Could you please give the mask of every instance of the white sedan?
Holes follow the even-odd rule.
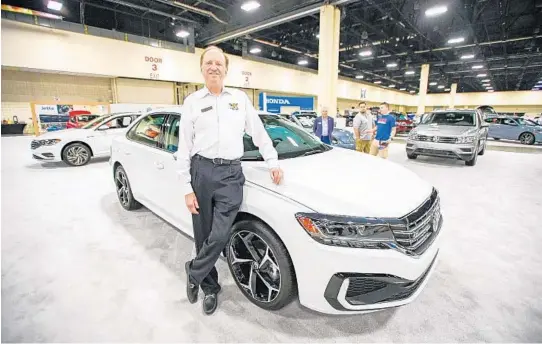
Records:
[[[277,149],[281,166],[285,173],[284,181],[279,186],[272,183],[265,163],[249,136],[244,137],[245,151],[242,164],[246,180],[243,202],[225,251],[228,264],[235,281],[242,293],[257,306],[270,310],[280,309],[298,297],[301,304],[316,311],[332,314],[366,312],[404,305],[414,300],[424,287],[436,265],[442,223],[438,193],[432,186],[398,164],[354,151],[325,145],[296,125],[276,115],[260,114],[261,119]],[[134,210],[143,205],[188,235],[192,236],[192,217],[185,205],[177,170],[175,154],[179,143],[178,137],[181,108],[176,107],[147,113],[130,126],[126,135],[117,137],[112,144],[111,165],[119,201],[126,210]]]
[[[68,129],[57,131],[49,132],[42,134],[31,142],[31,150],[33,158],[40,161],[51,161],[58,162],[62,161],[72,166],[82,166],[88,163],[92,157],[106,157],[110,155],[110,149],[113,138],[125,134],[128,127],[141,114],[137,113],[115,113],[102,116],[90,122],[79,129]]]

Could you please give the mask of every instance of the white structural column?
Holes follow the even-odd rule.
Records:
[[[427,91],[428,84],[429,70],[429,64],[423,64],[421,70],[419,91],[418,100],[418,108],[417,113],[418,115],[422,115],[425,111],[425,107]]]
[[[318,57],[318,78],[319,82],[318,105],[319,111],[324,106],[328,107],[329,115],[335,117],[337,112],[337,91],[340,35],[340,10],[334,6],[330,5],[325,5],[320,8],[319,54]]]
[[[449,108],[454,108],[455,106],[455,101],[457,90],[457,83],[453,83],[451,86],[450,99],[449,104]]]

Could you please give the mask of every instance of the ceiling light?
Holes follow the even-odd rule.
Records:
[[[316,34],[316,38],[319,39],[319,34]]]
[[[486,74],[478,74],[477,77],[485,77],[488,75]]]
[[[189,36],[191,34],[187,31],[185,30],[181,30],[176,33],[177,38],[178,37],[181,38],[185,38]]]
[[[59,11],[62,9],[63,5],[62,3],[52,0],[50,0],[48,3],[47,8],[52,10]]]
[[[395,88],[396,85],[394,84],[392,84],[387,87],[391,88]]]
[[[483,82],[489,82],[492,80],[488,79],[484,79],[484,80],[481,81]]]
[[[400,88],[400,91],[405,91],[407,89],[405,88]]]
[[[488,92],[494,92],[494,90],[488,90]]]
[[[412,75],[416,72],[412,71],[406,71],[405,74],[408,75]]]
[[[356,77],[354,78],[358,79],[362,79],[365,77],[362,75],[356,75]]]
[[[436,16],[444,13],[447,12],[447,7],[445,6],[436,6],[431,8],[430,8],[425,11],[425,15],[430,17],[432,16]]]
[[[440,89],[442,89],[446,86],[442,85],[439,85],[438,88]]]
[[[381,84],[381,81],[377,80],[378,81],[374,81],[375,84]]]
[[[361,56],[370,56],[372,55],[372,51],[370,50],[364,50],[366,51],[362,51],[358,54]]]
[[[450,92],[450,88],[445,88],[444,91],[448,92],[449,90]]]
[[[260,3],[256,1],[247,1],[249,2],[245,2],[241,7],[243,10],[248,12],[256,9],[260,7]]]
[[[308,61],[306,60],[302,60],[298,61],[298,64],[301,65],[307,65],[308,63]]]
[[[412,93],[412,94],[416,92],[413,90],[411,90],[410,93]]]
[[[430,86],[434,86],[437,85],[437,82],[433,82],[429,83]]]
[[[387,67],[390,68],[397,67],[397,63],[391,63],[387,64]]]
[[[458,38],[453,38],[448,40],[448,43],[451,44],[460,43],[464,41],[466,39],[463,37],[456,37]]]
[[[472,69],[479,69],[483,68],[483,65],[474,65],[473,64]]]
[[[255,47],[250,49],[250,53],[255,54],[262,52],[260,51],[262,50],[258,47]]]
[[[475,57],[475,55],[471,54],[465,54],[467,55],[463,55],[462,54],[461,59],[471,59]]]
[[[482,86],[487,87],[488,86],[492,86],[488,83],[484,83],[483,85],[482,83]]]

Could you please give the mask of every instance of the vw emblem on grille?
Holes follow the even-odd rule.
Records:
[[[439,137],[438,136],[434,136],[433,139],[434,142],[438,142],[439,141]]]
[[[439,219],[440,221],[440,215],[438,211],[439,210],[437,210],[433,212],[432,217],[432,223],[431,228],[434,232],[435,231],[438,229]]]

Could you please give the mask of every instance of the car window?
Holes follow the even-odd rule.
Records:
[[[172,153],[176,153],[178,149],[179,139],[179,132],[180,116],[176,115],[171,115],[165,128],[164,148],[168,151]]]
[[[294,158],[309,153],[316,153],[326,151],[332,148],[324,144],[314,136],[308,133],[302,128],[278,116],[268,115],[259,115],[267,132],[271,139],[280,159]],[[262,158],[257,146],[254,143],[249,135],[245,134],[244,139],[244,159],[249,161],[252,157],[254,160]]]
[[[110,129],[117,129],[126,128],[131,124],[133,120],[133,116],[129,115],[125,116],[123,116],[114,118],[101,125],[105,125]]]
[[[127,135],[127,137],[131,140],[154,147],[161,148],[162,131],[162,127],[164,123],[167,116],[166,114],[153,114],[151,115],[147,115],[131,128]]]
[[[528,119],[522,118],[517,118],[516,121],[521,125],[535,126],[538,124],[533,121]]]
[[[517,124],[513,119],[505,118],[502,123],[506,125],[516,126]]]
[[[426,115],[422,118],[422,123],[425,124],[454,125],[461,126],[472,126],[476,125],[475,112],[439,112],[437,113],[430,113]]]

